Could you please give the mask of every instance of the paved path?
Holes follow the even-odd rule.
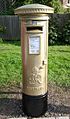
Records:
[[[70,117],[68,116],[62,116],[60,117],[46,117],[34,118],[29,118],[25,117],[15,118],[7,118],[10,119],[70,119]]]

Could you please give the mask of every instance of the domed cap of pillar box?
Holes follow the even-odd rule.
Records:
[[[28,4],[30,5],[26,5],[16,8],[15,10],[15,14],[21,15],[32,14],[44,14],[53,13],[54,11],[54,9],[45,5],[37,4]]]

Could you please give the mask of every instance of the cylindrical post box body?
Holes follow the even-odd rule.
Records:
[[[43,21],[43,15],[40,19],[40,16],[36,16],[37,17],[35,20],[33,15],[33,19],[26,19],[22,18],[21,27],[21,33],[22,31],[21,38],[22,53],[23,63],[23,102],[24,110],[28,115],[35,116],[39,115],[46,111],[47,107],[47,68],[48,62],[47,64],[48,52],[48,21],[48,16],[46,17],[47,19]],[[39,17],[39,19],[37,18]],[[24,32],[23,30],[24,28]]]
[[[23,79],[23,94],[22,98],[23,104],[23,109],[25,113],[29,116],[36,116],[36,117],[41,115],[45,113],[47,109],[47,81],[48,63],[48,20],[49,18],[47,14],[47,9],[51,11],[50,14],[53,10],[53,9],[49,7],[45,6],[43,9],[44,5],[34,4],[33,5],[25,5],[23,8],[23,10],[21,6],[19,9],[16,9],[16,13],[22,14],[23,11],[24,14],[21,17],[21,39],[22,55]],[[22,10],[22,12],[21,13],[21,8]],[[40,15],[39,13],[40,11]],[[31,7],[32,6],[32,9]]]

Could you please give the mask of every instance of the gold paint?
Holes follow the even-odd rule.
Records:
[[[34,34],[34,31],[31,32],[33,33],[27,33],[27,29],[25,29],[25,33],[23,35],[25,36],[21,39],[25,42],[23,42],[23,46],[22,47],[26,48],[22,51],[24,52],[25,51],[25,59],[23,55],[24,53],[22,53],[23,61],[23,75],[24,73],[23,78],[23,91],[25,94],[32,95],[37,95],[35,96],[40,95],[42,95],[46,93],[47,91],[47,76],[46,74],[48,73],[46,73],[48,69],[47,68],[48,63],[47,65],[47,63],[43,63],[44,61],[47,62],[47,55],[48,57],[47,50],[48,46],[46,45],[49,45],[45,43],[47,43],[46,34],[47,36],[46,31],[47,28],[46,23],[48,21],[42,21],[40,22],[42,26],[43,24],[43,29],[42,33],[38,32]],[[40,36],[40,54],[29,54],[29,37],[32,36]],[[25,23],[25,28],[27,28],[26,24]],[[24,60],[26,62],[26,66],[24,62]],[[23,21],[22,22],[23,24]],[[39,25],[39,22],[38,23]]]
[[[26,5],[18,8],[16,9],[15,10],[15,14],[19,14],[19,15],[21,18],[21,39],[22,55],[22,63],[23,73],[22,71],[23,77],[23,93],[25,93],[25,94],[34,96],[43,95],[47,92],[47,84],[48,68],[48,19],[49,21],[48,13],[53,13],[53,8],[46,6],[38,4],[31,4],[33,5],[29,4],[31,5]],[[40,36],[40,53],[38,54],[29,54],[29,39],[32,35],[32,37],[35,36]],[[33,27],[42,27],[43,30],[37,29],[34,30],[34,29],[27,31],[27,26],[35,28]]]
[[[16,9],[15,10],[15,14],[23,15],[30,14],[42,14],[53,13],[54,11],[54,9],[45,5],[37,4],[28,4],[30,5],[25,5],[20,7]]]
[[[42,84],[41,75],[40,71],[36,66],[32,69],[32,73],[30,75],[28,80],[27,81],[28,84],[31,85],[37,86],[38,84]]]

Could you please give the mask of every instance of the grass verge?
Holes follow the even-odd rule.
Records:
[[[3,86],[8,87],[12,86],[19,85],[22,79],[22,68],[21,53],[21,49],[19,45],[18,46],[14,44],[0,43],[0,87]],[[48,60],[49,60],[48,64],[49,62],[48,67],[48,78],[49,82],[52,82],[58,85],[59,86],[66,87],[70,87],[70,46],[49,46],[49,55]]]
[[[70,46],[50,46],[49,49],[49,67],[48,65],[49,72],[49,76],[48,74],[49,81],[52,81],[58,85],[64,87],[70,87]]]
[[[17,46],[13,44],[9,44],[5,43],[4,45],[4,43],[0,43],[0,86],[9,86],[9,87],[13,85],[14,86],[17,84],[19,84],[21,80],[22,74],[21,76],[22,72],[22,68],[21,57],[21,51],[20,46]]]

